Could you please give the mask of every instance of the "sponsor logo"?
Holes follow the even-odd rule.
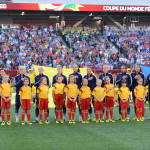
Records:
[[[0,9],[7,9],[7,4],[0,4]]]

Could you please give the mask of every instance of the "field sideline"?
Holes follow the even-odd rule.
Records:
[[[140,150],[145,149],[143,150],[148,150],[150,146],[149,140],[150,138],[150,121],[138,122],[133,120],[124,123],[118,120],[116,123],[104,123],[100,124],[100,123],[96,124],[94,121],[89,124],[81,124],[83,123],[71,124],[71,125],[67,122],[63,124],[56,124],[52,121],[54,121],[54,109],[50,107],[50,121],[51,121],[50,125],[45,125],[47,124],[40,125],[36,123],[30,126],[28,125],[22,126],[20,117],[20,124],[15,124],[14,105],[14,100],[15,94],[13,94],[12,101],[11,115],[11,119],[12,125],[10,126],[0,126],[0,133],[1,137],[0,144],[0,149],[9,150],[39,150],[44,149],[42,150],[53,149],[70,150],[70,149],[74,150],[78,149],[85,150],[96,150],[103,149],[108,150],[106,149],[117,150],[115,149],[129,150],[133,149]],[[34,106],[32,106],[31,113],[31,121],[35,120],[34,119]],[[114,108],[114,118],[118,118],[118,108]],[[133,109],[133,105],[134,104],[130,103],[131,109],[131,118],[135,117],[134,116]],[[146,105],[146,118],[150,113],[149,112],[148,105]],[[78,111],[76,111],[76,119],[78,122]],[[68,120],[68,114],[67,117]]]

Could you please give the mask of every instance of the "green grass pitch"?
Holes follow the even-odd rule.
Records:
[[[94,121],[89,124],[84,124],[80,123],[72,124],[71,125],[67,122],[63,124],[56,124],[52,121],[54,121],[54,110],[52,107],[50,110],[50,119],[51,123],[48,125],[44,124],[40,125],[36,123],[32,125],[28,125],[22,126],[20,117],[20,124],[15,124],[14,105],[12,105],[11,112],[11,119],[12,125],[10,126],[4,125],[6,126],[0,126],[0,150],[79,150],[133,150],[150,150],[150,141],[149,143],[150,135],[150,121],[147,120],[143,122],[137,122],[133,120],[129,122],[124,122],[118,121],[115,123],[102,123],[96,124]],[[32,106],[31,113],[31,121],[35,120],[34,119],[34,111],[36,107]],[[114,120],[118,115],[118,108],[114,108]],[[135,117],[134,116],[133,109],[133,105],[131,102],[131,118]],[[146,105],[146,117],[149,117],[149,112],[148,105]],[[76,119],[78,122],[78,108],[76,114]]]

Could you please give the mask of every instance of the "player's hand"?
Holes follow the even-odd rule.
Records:
[[[22,82],[24,79],[25,78],[21,78]]]
[[[111,90],[115,87],[110,87],[109,90]]]
[[[92,80],[93,78],[94,77],[89,77],[88,80]]]
[[[126,79],[127,78],[127,74],[126,76],[123,76],[123,79]]]
[[[74,103],[76,100],[76,98],[74,98],[73,101]]]
[[[114,103],[116,100],[116,98],[114,98],[113,101]]]

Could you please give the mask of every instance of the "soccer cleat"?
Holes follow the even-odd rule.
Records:
[[[92,121],[96,121],[96,117],[95,119],[94,117]]]
[[[88,121],[92,121],[94,119],[91,117],[89,117]]]
[[[41,121],[39,121],[39,124],[43,124],[43,122]]]
[[[26,123],[29,125],[32,125],[32,123],[30,122]]]
[[[133,120],[137,120],[137,117],[136,117],[134,118],[133,119]]]
[[[130,117],[125,118],[129,120],[130,120]]]
[[[108,118],[106,121],[107,122],[109,122]]]
[[[90,121],[86,121],[84,122],[88,124],[89,122]]]
[[[72,124],[72,121],[70,119],[69,124]]]
[[[142,117],[142,120],[145,120],[145,117]]]
[[[138,123],[139,121],[141,120],[137,118]]]
[[[49,122],[47,121],[45,121],[45,124],[49,124]]]
[[[96,123],[99,123],[98,119],[97,121],[96,119]]]
[[[120,115],[116,120],[117,121],[121,120],[121,119]]]
[[[48,122],[50,123],[50,120],[48,118],[47,121]]]
[[[19,120],[16,120],[15,124],[16,122],[16,124],[19,123]]]
[[[10,127],[11,123],[10,120],[9,122],[8,120],[7,125],[9,125]]]
[[[128,116],[125,120],[127,122],[129,122]]]
[[[33,123],[38,123],[39,121],[38,120],[34,120]]]
[[[1,124],[3,127],[5,124],[4,120]]]
[[[144,121],[141,117],[140,120],[142,123]]]
[[[63,124],[65,122],[62,120],[60,120],[60,123]]]
[[[120,121],[125,122],[125,120],[123,119]]]
[[[2,119],[0,119],[0,123],[2,123]]]
[[[100,123],[104,123],[104,121],[102,120],[100,120]]]
[[[117,122],[115,120],[111,119],[110,122]]]
[[[58,122],[60,121],[56,120],[56,124],[60,123]]]
[[[22,125],[25,125],[25,122],[22,122]]]
[[[72,124],[76,124],[77,123],[73,120],[72,119]]]
[[[83,121],[82,121],[83,124],[87,122]]]

